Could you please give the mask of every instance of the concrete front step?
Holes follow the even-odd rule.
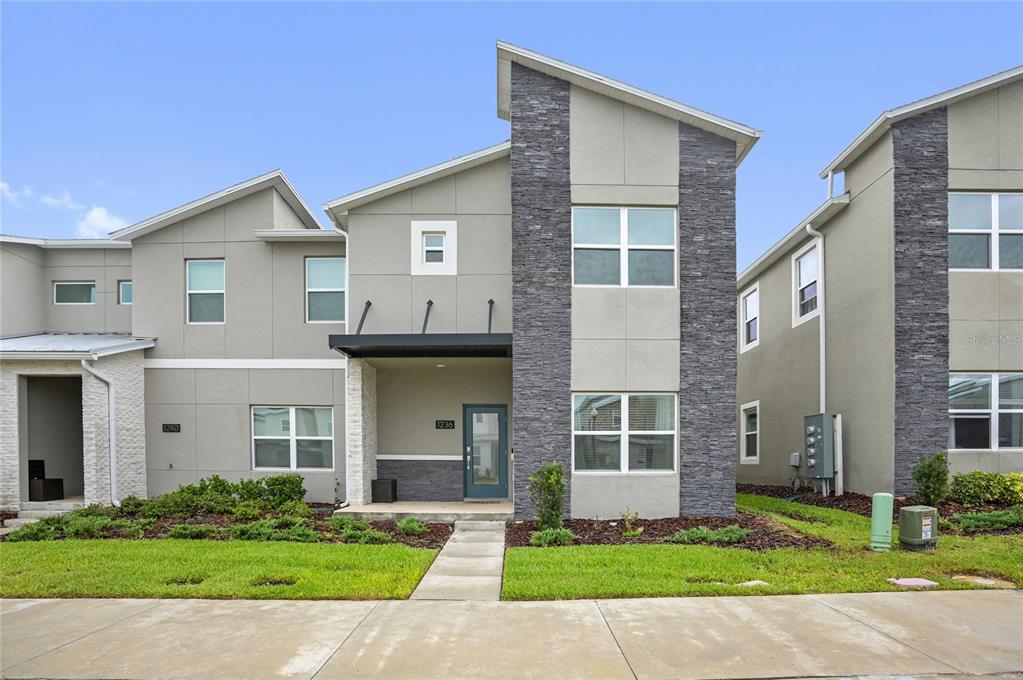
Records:
[[[472,531],[480,531],[503,532],[506,526],[506,521],[484,520],[456,520],[454,523],[455,530]]]
[[[21,503],[20,508],[21,512],[28,511],[56,511],[69,512],[76,509],[80,509],[86,507],[83,501],[60,500],[58,501],[26,501]]]
[[[47,510],[37,509],[29,510],[21,509],[18,514],[18,519],[41,519],[46,517],[57,516],[68,514],[69,510]]]
[[[24,518],[20,517],[18,518],[8,519],[4,520],[4,524],[5,528],[16,529],[39,520],[35,518]]]

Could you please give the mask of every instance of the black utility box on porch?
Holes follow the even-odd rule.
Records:
[[[29,500],[33,502],[44,501],[60,500],[64,499],[63,483],[63,479],[59,478],[51,478],[49,479],[33,479],[29,480]]]
[[[372,481],[371,486],[371,499],[373,503],[394,503],[397,499],[397,479],[377,479]]]

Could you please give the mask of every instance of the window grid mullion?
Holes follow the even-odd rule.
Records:
[[[628,286],[629,282],[628,261],[628,214],[626,208],[621,207],[619,217],[620,239],[619,246],[620,268],[620,286]]]
[[[620,394],[622,408],[620,449],[620,471],[624,473],[628,472],[629,429],[629,394]]]

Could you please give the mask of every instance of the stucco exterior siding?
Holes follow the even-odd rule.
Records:
[[[0,292],[3,302],[0,306],[0,336],[10,336],[39,332],[45,329],[47,308],[45,266],[45,252],[38,246],[0,242]]]

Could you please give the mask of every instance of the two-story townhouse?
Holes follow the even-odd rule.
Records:
[[[911,468],[918,458],[948,450],[952,472],[980,469],[1005,472],[1023,470],[1023,67],[1019,67],[883,113],[820,173],[829,183],[828,200],[738,276],[739,356],[737,478],[744,483],[787,483],[793,476],[789,454],[804,451],[803,416],[823,412],[841,415],[842,486],[850,491],[912,493]],[[832,196],[831,184],[836,173],[844,173],[844,195]]]
[[[527,478],[545,462],[561,462],[569,485],[567,513],[579,517],[615,517],[628,507],[647,517],[734,513],[734,459],[720,453],[734,447],[735,311],[723,301],[735,294],[735,169],[760,136],[754,129],[515,46],[498,43],[498,115],[511,123],[511,141],[327,202],[324,207],[335,227],[323,230],[280,172],[253,179],[116,232],[111,238],[131,259],[133,314],[102,340],[128,342],[138,371],[130,415],[137,442],[129,452],[119,425],[117,442],[88,444],[108,463],[84,477],[143,475],[130,492],[155,494],[215,473],[233,479],[292,469],[304,475],[310,499],[370,504],[373,479],[396,479],[399,501],[504,501],[519,518],[531,515]],[[85,335],[57,336],[46,331],[86,329],[40,321],[30,328],[19,321],[0,343],[12,387],[5,394],[0,430],[21,452],[17,460],[0,457],[4,475],[27,480],[29,461],[42,457],[27,409],[17,407],[29,355],[61,337],[92,350]],[[100,419],[103,411],[85,397],[78,420],[86,427]],[[84,495],[100,502],[111,496],[109,485]],[[4,506],[16,505],[25,493],[5,492]],[[39,315],[28,301],[15,317]],[[110,450],[132,473],[109,465]],[[92,366],[75,355],[75,375]],[[44,294],[54,283],[41,277]]]

